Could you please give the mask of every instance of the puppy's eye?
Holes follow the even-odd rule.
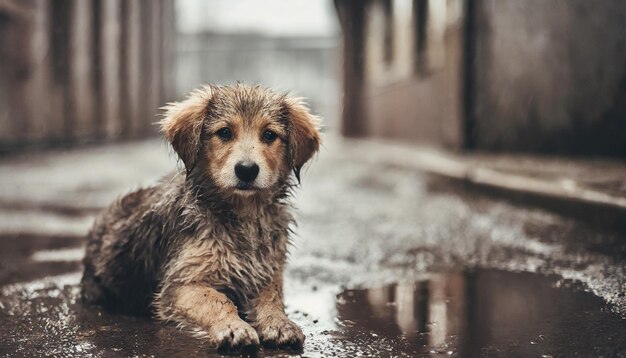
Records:
[[[232,132],[229,128],[225,127],[220,129],[216,132],[217,136],[224,140],[228,140],[232,138]]]
[[[277,139],[277,134],[274,132],[270,130],[265,130],[263,133],[263,140],[266,142],[270,143]]]

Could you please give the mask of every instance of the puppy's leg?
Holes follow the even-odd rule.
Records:
[[[284,309],[282,290],[283,281],[281,272],[274,279],[272,283],[260,291],[259,297],[253,303],[254,321],[253,325],[256,329],[260,337],[263,344],[270,347],[285,346],[291,346],[297,348],[302,348],[305,337],[300,328],[286,316]]]
[[[207,331],[212,342],[221,349],[237,348],[246,346],[259,345],[258,335],[252,327],[238,316],[237,307],[223,294],[209,287],[198,285],[185,285],[171,288],[161,294],[157,303],[159,316],[163,319],[176,321],[185,324],[198,326]]]

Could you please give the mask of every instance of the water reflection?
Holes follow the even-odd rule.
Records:
[[[302,327],[307,336],[304,357],[357,357],[420,356],[461,357],[492,356],[502,357],[573,356],[611,357],[626,356],[626,321],[611,312],[602,300],[592,294],[548,276],[492,270],[473,270],[441,274],[431,274],[415,282],[401,282],[378,288],[344,291],[337,295],[338,287],[331,285],[307,286],[289,280],[286,300],[289,315]],[[195,338],[188,332],[180,331],[173,325],[165,325],[150,319],[112,314],[98,308],[80,304],[77,283],[81,275],[77,273],[73,284],[62,289],[56,288],[32,289],[14,290],[9,294],[0,294],[0,357],[20,355],[27,352],[32,356],[153,356],[184,357],[197,356],[214,357],[221,356],[204,340]],[[259,356],[290,356],[291,352],[280,350],[260,350]]]
[[[426,354],[448,356],[510,355],[523,356],[555,356],[586,352],[593,354],[608,353],[612,355],[624,352],[626,341],[626,321],[608,311],[600,299],[579,289],[559,287],[555,278],[533,274],[486,270],[432,275],[417,282],[392,284],[384,287],[362,290],[346,290],[338,296],[337,307],[338,317],[344,324],[340,332],[343,337],[373,337],[393,349],[393,354],[402,355]],[[606,348],[617,343],[617,348]]]

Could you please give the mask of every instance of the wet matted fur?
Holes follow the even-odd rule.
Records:
[[[305,339],[301,330],[286,317],[282,300],[282,277],[293,219],[289,202],[294,173],[298,180],[300,169],[320,147],[319,120],[310,113],[300,100],[259,87],[239,84],[231,86],[207,86],[193,92],[184,101],[168,105],[160,128],[184,164],[184,169],[162,180],[158,185],[129,193],[106,209],[98,216],[89,234],[82,283],[82,296],[86,302],[101,304],[112,310],[131,314],[152,313],[159,319],[201,329],[216,346],[229,347],[259,344],[259,339],[267,345],[301,345]]]

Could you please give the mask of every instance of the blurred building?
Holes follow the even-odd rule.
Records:
[[[626,13],[626,2],[618,0],[587,1],[447,0],[334,0],[344,33],[344,90],[343,132],[351,137],[372,135],[430,142],[451,148],[508,151],[528,151],[593,155],[600,154],[626,158]]]
[[[4,151],[30,146],[44,146],[141,137],[154,134],[157,109],[166,99],[173,97],[173,58],[169,55],[174,39],[174,0],[0,0],[0,150]]]
[[[176,82],[177,96],[182,97],[190,90],[205,83],[224,84],[240,82],[261,84],[283,92],[305,97],[313,112],[323,117],[325,128],[336,128],[339,115],[340,95],[340,30],[331,1],[285,0],[242,0],[235,2],[224,0],[203,1],[185,0],[177,3],[178,26],[176,61]]]
[[[277,37],[246,33],[203,32],[195,34],[178,34],[178,42],[176,80],[177,96],[181,97],[191,90],[205,83],[224,84],[239,82],[261,84],[282,92],[288,92],[298,96],[305,97],[313,112],[324,117],[325,126],[335,127],[338,117],[340,100],[339,63],[339,36],[330,37],[312,36],[288,37]]]

